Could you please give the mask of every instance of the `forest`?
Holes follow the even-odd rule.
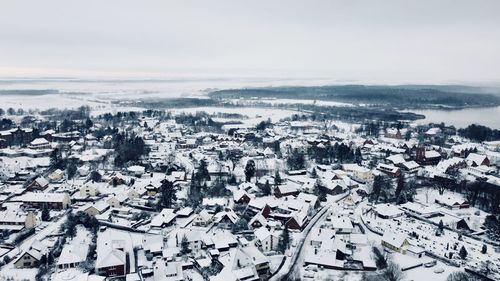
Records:
[[[460,91],[458,87],[413,86],[375,86],[353,85],[337,86],[301,87],[279,87],[257,88],[235,89],[223,90],[212,92],[210,96],[217,99],[240,98],[271,98],[298,99],[346,102],[356,104],[383,105],[399,108],[434,108],[438,107],[451,108],[494,106],[500,105],[500,96],[494,94],[478,91],[473,94],[470,88]]]

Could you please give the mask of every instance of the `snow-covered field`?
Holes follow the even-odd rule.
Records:
[[[179,114],[181,113],[194,114],[198,112],[205,112],[209,114],[224,113],[240,114],[244,115],[248,117],[248,119],[240,119],[244,124],[253,126],[259,123],[259,122],[267,120],[269,118],[273,122],[281,121],[280,120],[293,115],[299,113],[299,112],[291,110],[275,109],[266,108],[250,107],[243,108],[223,107],[196,107],[192,108],[184,108],[169,110],[173,113]]]

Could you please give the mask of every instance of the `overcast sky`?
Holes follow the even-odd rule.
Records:
[[[376,81],[392,83],[495,82],[500,81],[500,1],[457,0],[373,1],[276,1],[238,1],[234,0],[208,1],[159,1],[93,0],[75,1],[59,0],[27,1],[1,1],[0,8],[0,77],[42,76],[103,77],[160,77],[200,75],[215,76],[300,77],[325,77],[342,81],[372,82]]]

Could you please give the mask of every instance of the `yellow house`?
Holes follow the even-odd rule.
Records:
[[[352,179],[359,182],[366,183],[372,183],[374,179],[374,176],[371,170],[365,167],[360,166],[356,164],[344,164],[343,166],[343,170],[347,171],[352,173]]]
[[[120,194],[111,197],[105,201],[113,208],[120,208],[124,202],[128,199],[128,196],[124,194]]]
[[[136,199],[142,197],[145,193],[146,195],[146,190],[144,187],[138,186],[133,186],[127,191],[127,195],[129,199]]]
[[[109,206],[108,203],[103,201],[98,201],[100,202],[97,202],[84,206],[82,210],[87,214],[92,217],[96,217],[95,216],[103,213],[110,208],[110,204]]]
[[[383,246],[393,251],[398,252],[404,254],[406,254],[407,250],[410,245],[406,237],[406,235],[400,233],[396,233],[389,231],[385,231],[381,241],[382,246]]]
[[[97,195],[99,193],[97,188],[94,184],[88,183],[87,183],[82,186],[81,186],[79,190],[81,198],[82,197],[93,197]]]
[[[0,228],[5,229],[17,231],[21,231],[24,227],[30,229],[36,227],[36,217],[34,213],[30,211],[26,213],[20,210],[8,210],[6,211],[0,212]]]

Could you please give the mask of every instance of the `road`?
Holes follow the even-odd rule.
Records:
[[[24,240],[7,254],[11,259],[20,254],[25,251],[29,250],[29,249],[35,240],[39,240],[40,241],[44,239],[49,235],[58,232],[59,228],[66,220],[67,212],[63,212],[60,216],[56,217],[49,223],[45,223],[46,227],[40,230],[37,230],[35,234],[31,236]]]
[[[310,239],[309,235],[312,228],[320,222],[324,221],[329,212],[328,212],[331,208],[332,202],[336,203],[345,198],[349,193],[343,195],[339,198],[327,203],[313,218],[303,231],[305,237],[300,241],[298,242],[296,250],[291,258],[290,262],[285,262],[285,264],[276,275],[275,275],[269,280],[279,280],[283,278],[288,278],[292,274],[298,270],[298,266],[302,266],[304,259],[305,255],[305,251],[302,250],[303,246],[307,244]]]

